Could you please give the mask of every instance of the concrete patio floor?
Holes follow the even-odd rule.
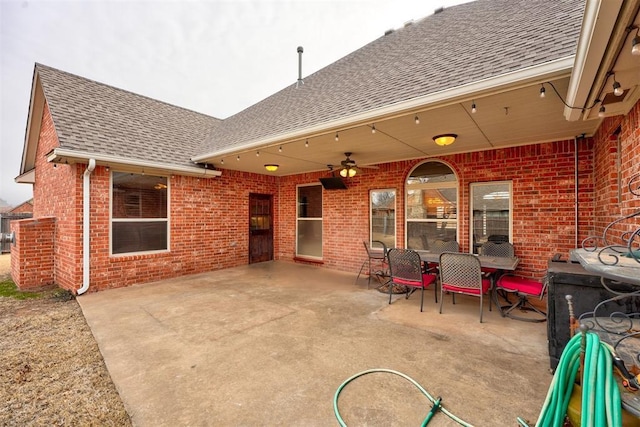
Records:
[[[443,406],[462,420],[477,426],[514,426],[519,416],[534,424],[551,382],[545,323],[528,323],[502,317],[485,302],[484,323],[480,324],[478,298],[458,297],[454,306],[449,295],[445,300],[443,314],[439,314],[432,290],[425,292],[425,312],[419,312],[420,294],[416,292],[407,300],[397,295],[389,306],[387,295],[367,286],[366,276],[354,283],[355,275],[286,262],[267,262],[79,296],[78,300],[132,421],[136,426],[273,426],[329,426],[338,425],[332,405],[337,388],[352,375],[374,368],[394,369],[412,378],[434,397],[441,396]],[[420,426],[432,404],[416,387],[399,376],[386,373],[374,373],[357,378],[343,389],[339,399],[340,414],[349,426]],[[440,412],[430,421],[432,426],[459,425]]]

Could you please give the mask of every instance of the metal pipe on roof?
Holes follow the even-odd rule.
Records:
[[[298,74],[298,78],[296,86],[297,87],[304,83],[302,79],[302,59],[303,47],[299,46],[297,49],[298,54],[299,58]]]
[[[91,158],[83,175],[83,283],[81,288],[77,290],[77,295],[81,295],[89,289],[90,279],[90,176],[96,166],[96,162],[94,158]]]

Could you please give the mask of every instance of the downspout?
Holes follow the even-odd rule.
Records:
[[[577,135],[574,139],[574,154],[575,158],[574,162],[575,184],[575,196],[574,194],[575,200],[575,232],[574,230],[575,238],[574,247],[578,249],[578,245],[579,219],[579,162],[579,149],[578,138]],[[584,134],[580,136],[584,139]]]
[[[77,290],[77,295],[80,295],[84,293],[89,289],[90,279],[90,176],[96,165],[95,159],[91,158],[83,175],[83,258],[83,283],[81,288]]]

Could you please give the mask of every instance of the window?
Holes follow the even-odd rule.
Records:
[[[512,229],[512,209],[511,205],[512,197],[512,186],[510,181],[504,181],[502,182],[478,183],[472,183],[470,187],[470,207],[471,211],[470,216],[472,219],[470,232],[471,240],[470,244],[473,249],[473,253],[479,253],[479,249],[484,242],[491,241],[498,242],[511,241]]]
[[[412,249],[429,249],[430,244],[436,240],[457,240],[457,177],[450,167],[440,162],[430,161],[422,164],[415,168],[407,180],[406,187],[406,247]]]
[[[168,250],[169,225],[168,216],[168,182],[167,177],[117,172],[112,172],[111,208],[111,254],[118,254]]]
[[[312,185],[310,186],[299,186],[297,190],[297,225],[296,256],[322,259],[322,234],[323,230],[322,213],[322,185]]]
[[[396,246],[395,214],[396,192],[394,189],[384,189],[382,190],[370,190],[370,240],[373,241],[375,240],[384,242],[388,249]],[[372,248],[381,245],[372,243]]]

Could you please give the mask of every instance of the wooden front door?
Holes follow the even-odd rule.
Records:
[[[273,230],[272,207],[272,196],[264,194],[250,194],[249,207],[249,263],[255,263],[273,260]]]

